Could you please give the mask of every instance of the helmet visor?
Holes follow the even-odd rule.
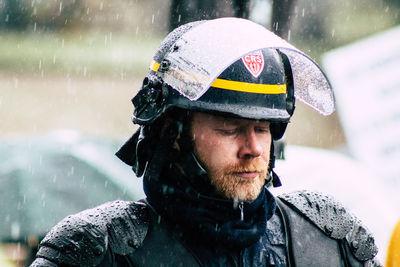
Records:
[[[248,53],[259,49],[268,48],[278,49],[288,56],[292,69],[296,98],[305,103],[324,115],[330,115],[334,110],[334,96],[328,80],[317,64],[310,58],[293,46],[276,35],[257,24],[247,20],[235,18],[223,18],[204,22],[182,35],[171,48],[164,59],[169,65],[169,69],[162,74],[164,82],[174,88],[187,98],[194,101],[200,98],[208,89],[216,78],[228,67],[237,60]]]

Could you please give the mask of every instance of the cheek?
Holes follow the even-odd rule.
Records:
[[[270,147],[271,147],[269,143],[265,143],[267,144],[263,145],[263,152],[261,156],[264,161],[269,162],[270,156]]]
[[[209,171],[217,170],[222,168],[229,162],[229,158],[233,155],[233,144],[219,139],[208,136],[204,136],[204,138],[196,138],[195,143],[196,153],[200,160],[205,166]]]

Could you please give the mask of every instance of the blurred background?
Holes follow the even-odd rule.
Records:
[[[109,1],[87,0],[0,0],[0,152],[0,210],[0,237],[3,242],[0,246],[0,266],[25,266],[41,238],[54,224],[67,215],[118,198],[136,200],[143,197],[139,179],[134,179],[133,173],[113,156],[118,147],[134,132],[135,127],[131,122],[132,106],[130,100],[138,90],[160,41],[176,26],[193,20],[232,16],[248,18],[263,25],[289,41],[310,56],[328,70],[328,78],[338,72],[328,59],[332,52],[398,27],[400,23],[400,0],[284,0],[280,1],[264,0],[117,0]],[[335,195],[361,217],[374,233],[381,251],[379,257],[383,261],[391,228],[400,217],[398,192],[400,173],[398,168],[392,171],[390,179],[384,179],[380,173],[381,166],[373,166],[367,161],[357,156],[345,121],[349,111],[341,112],[341,99],[338,94],[338,111],[328,117],[323,117],[302,104],[297,102],[297,109],[284,139],[286,146],[285,159],[276,165],[285,186],[275,193],[304,188],[314,189]],[[357,57],[342,56],[336,61],[344,67],[354,61],[380,53],[378,48]],[[351,112],[363,115],[362,107],[356,104],[364,101],[361,94],[353,99],[355,104]],[[387,79],[396,79],[396,71],[392,67]],[[396,113],[395,129],[399,129],[400,113]],[[394,91],[398,102],[400,87],[398,81]],[[393,157],[399,162],[400,145]],[[399,31],[389,41],[400,40]]]

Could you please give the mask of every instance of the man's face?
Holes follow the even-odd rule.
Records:
[[[193,113],[191,130],[194,143],[195,153],[202,164],[208,172],[211,182],[222,196],[229,199],[242,200],[253,200],[257,198],[265,182],[267,173],[270,154],[271,135],[270,130],[270,123],[265,121],[257,121],[219,116],[198,112]]]

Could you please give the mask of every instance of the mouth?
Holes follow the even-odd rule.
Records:
[[[233,175],[243,179],[253,179],[257,177],[258,177],[259,173],[260,172],[254,171],[247,171],[243,172],[234,172]]]

